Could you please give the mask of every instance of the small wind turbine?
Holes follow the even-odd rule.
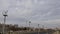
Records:
[[[7,14],[8,10],[2,13],[4,17],[3,29],[3,34],[5,34],[5,28],[6,18],[8,15]]]

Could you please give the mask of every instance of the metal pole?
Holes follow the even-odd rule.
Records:
[[[4,20],[3,27],[3,34],[5,33],[4,30],[5,32],[5,28],[6,16],[4,16]]]
[[[7,14],[7,12],[6,12],[3,14],[4,18],[3,29],[3,34],[5,34],[5,26]]]

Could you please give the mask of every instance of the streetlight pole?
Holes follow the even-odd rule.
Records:
[[[4,19],[3,28],[3,34],[5,34],[5,28],[6,18],[8,15],[7,16],[7,12],[8,11],[4,12],[3,17],[4,15]]]

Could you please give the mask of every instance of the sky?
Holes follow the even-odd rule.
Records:
[[[58,27],[60,27],[60,0],[0,0],[0,22],[3,23],[3,17],[4,19],[2,12],[3,14],[3,12],[8,10],[8,14],[7,12],[8,15],[6,20],[6,24],[18,24],[20,26],[26,26],[26,23],[28,27],[29,21],[31,21],[31,26],[35,27],[36,26],[37,28],[37,23],[38,25],[39,23],[41,28],[43,24],[46,28],[48,28],[55,27],[53,28]],[[27,24],[26,22],[27,20]]]

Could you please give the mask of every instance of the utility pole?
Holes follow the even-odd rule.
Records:
[[[4,18],[3,29],[3,34],[5,34],[5,29],[6,17],[8,16],[7,13],[9,11],[5,11],[3,14]]]

